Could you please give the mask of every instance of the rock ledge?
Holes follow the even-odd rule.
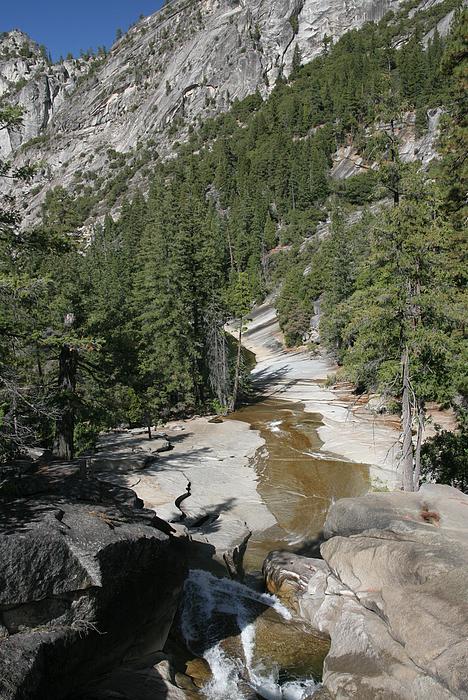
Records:
[[[0,638],[0,697],[4,700],[54,699],[65,697],[90,680],[122,663],[129,664],[143,656],[162,649],[174,617],[185,572],[178,546],[170,535],[171,527],[145,508],[132,490],[82,476],[77,464],[54,464],[13,482],[3,482],[0,494]]]
[[[358,498],[343,499],[331,507],[324,528],[325,541],[321,546],[322,561],[283,552],[272,552],[265,562],[264,571],[267,587],[319,631],[331,637],[331,648],[324,665],[324,685],[333,698],[355,698],[361,700],[414,700],[468,698],[468,516],[468,496],[451,487],[425,484],[418,493],[371,494]]]

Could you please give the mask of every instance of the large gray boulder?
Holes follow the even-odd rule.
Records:
[[[326,540],[321,547],[322,560],[315,560],[284,553],[272,553],[265,563],[264,571],[268,589],[280,595],[285,591],[284,601],[291,606],[318,630],[331,636],[331,647],[324,666],[324,685],[334,698],[417,700],[455,698],[468,698],[468,496],[447,486],[426,485],[417,493],[382,493],[341,500],[331,507],[324,528]]]
[[[124,662],[131,663],[145,654],[161,650],[166,640],[177,606],[184,575],[184,567],[177,543],[170,536],[170,527],[158,519],[154,512],[143,509],[141,502],[132,491],[94,480],[83,478],[75,465],[56,465],[3,489],[0,520],[0,637],[0,697],[4,700],[33,700],[62,698],[90,679]]]

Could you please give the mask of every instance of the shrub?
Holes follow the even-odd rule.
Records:
[[[421,461],[421,477],[424,482],[435,482],[455,487],[468,494],[468,432],[465,428],[458,433],[454,433],[444,430],[438,430],[436,435],[425,442],[422,448]]]

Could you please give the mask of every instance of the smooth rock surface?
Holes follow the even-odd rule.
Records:
[[[17,166],[29,160],[43,165],[30,185],[18,187],[15,191],[18,196],[28,193],[29,207],[24,223],[34,222],[46,190],[59,185],[72,190],[77,184],[74,175],[78,172],[111,173],[114,153],[125,154],[127,164],[137,157],[137,145],[152,140],[151,152],[166,157],[172,152],[172,143],[188,138],[189,128],[229,108],[235,99],[242,99],[258,90],[263,97],[272,90],[279,74],[289,75],[295,46],[299,46],[305,63],[321,52],[324,35],[335,38],[367,21],[380,19],[388,9],[398,9],[400,0],[299,0],[202,0],[195,3],[184,0],[174,0],[158,12],[137,22],[112,48],[108,56],[66,61],[50,66],[37,45],[21,32],[11,32],[0,38],[0,89],[11,103],[23,106],[26,111],[24,125],[21,130],[0,130],[0,158],[14,153]],[[142,185],[141,173],[135,177],[134,187]],[[105,214],[99,207],[95,214]]]
[[[244,345],[256,355],[257,364],[252,373],[255,384],[260,390],[265,390],[269,397],[303,403],[307,412],[320,414],[323,424],[316,430],[323,443],[321,453],[329,453],[331,457],[338,455],[348,460],[368,464],[371,479],[393,488],[398,481],[397,466],[399,450],[399,431],[382,416],[377,416],[365,406],[357,404],[355,396],[325,386],[325,380],[335,369],[326,356],[313,354],[305,348],[288,350],[284,348],[282,335],[275,310],[271,302],[267,302],[250,314],[251,322],[244,336]]]
[[[148,441],[146,433],[134,430],[101,436],[93,461],[97,460],[106,478],[117,484],[133,488],[148,508],[155,510],[160,517],[173,524],[181,538],[190,540],[193,545],[186,550],[192,566],[202,566],[221,574],[226,572],[231,576],[242,577],[242,558],[248,539],[253,531],[266,529],[276,523],[257,491],[257,475],[249,462],[263,442],[258,433],[242,422],[228,419],[216,424],[211,423],[209,418],[196,417],[189,420],[169,423],[165,428],[166,437],[173,449],[157,455],[156,460],[136,471],[132,468],[134,455],[145,453],[157,440]]]
[[[439,125],[443,110],[438,107],[427,111],[426,115],[427,123],[427,130],[422,136],[418,136],[416,130],[416,112],[406,112],[401,121],[396,124],[396,132],[398,140],[400,157],[403,162],[408,163],[419,161],[426,167],[438,156],[436,147],[439,136]],[[337,180],[346,179],[357,174],[364,172],[366,168],[378,169],[378,162],[370,163],[351,145],[340,147],[332,157],[333,161],[331,176]],[[375,129],[388,133],[390,128],[390,124],[378,124]],[[371,136],[372,130],[368,128],[368,135]]]
[[[284,553],[272,553],[265,563],[264,572],[267,586],[316,628],[331,637],[331,648],[324,665],[324,684],[333,698],[413,700],[468,698],[468,519],[468,497],[452,487],[425,484],[418,493],[410,494],[401,492],[374,494],[339,501],[331,507],[324,529],[326,540],[321,547],[322,560],[309,559]]]

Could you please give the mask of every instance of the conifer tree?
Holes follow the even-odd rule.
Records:
[[[251,309],[252,303],[252,281],[247,271],[239,271],[232,274],[229,286],[226,291],[226,303],[228,308],[238,327],[237,346],[237,350],[234,374],[233,388],[230,407],[233,411],[238,401],[241,373],[242,347],[242,337],[245,319]]]
[[[415,31],[409,41],[402,48],[399,54],[398,65],[403,95],[408,99],[411,106],[418,106],[422,95],[425,89],[427,76],[427,68],[426,57],[420,39],[418,31]]]
[[[358,278],[357,290],[348,301],[350,319],[343,336],[349,347],[344,362],[357,382],[365,386],[373,386],[400,396],[402,403],[402,437],[403,443],[401,465],[402,485],[405,490],[418,489],[420,448],[424,417],[424,404],[429,397],[447,400],[453,391],[452,381],[457,372],[460,348],[457,334],[460,322],[457,299],[459,295],[451,273],[448,253],[453,232],[440,210],[440,203],[430,183],[417,173],[412,173],[405,181],[406,194],[399,204],[385,214],[372,230],[370,255]],[[416,420],[418,428],[418,440],[414,448],[411,431]]]
[[[302,62],[302,53],[299,45],[296,41],[294,48],[292,60],[292,77],[300,69]]]

